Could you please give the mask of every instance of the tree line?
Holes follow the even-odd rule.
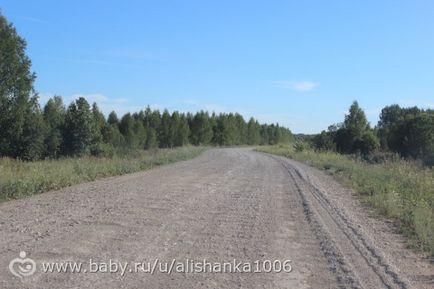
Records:
[[[342,123],[331,125],[328,129],[313,137],[312,142],[315,148],[321,150],[330,150],[348,154],[360,154],[364,156],[369,156],[376,152],[390,152],[398,154],[402,157],[422,160],[426,165],[434,165],[434,110],[430,109],[421,109],[417,107],[403,108],[396,104],[384,107],[381,111],[378,124],[373,128],[369,125],[364,112],[356,101],[351,105],[348,113]]]
[[[277,125],[260,124],[252,117],[247,123],[239,113],[222,113],[218,114],[202,111],[195,113],[186,113],[152,110],[148,107],[144,110],[134,113],[128,113],[119,118],[113,110],[106,119],[95,102],[91,107],[85,98],[79,98],[65,108],[61,97],[56,96],[48,101],[42,111],[42,117],[45,124],[45,137],[42,143],[41,157],[57,157],[61,155],[67,155],[72,156],[89,154],[98,155],[110,153],[114,148],[133,149],[170,148],[187,145],[219,145],[223,146],[276,144],[282,142],[289,142],[292,136],[289,129]]]
[[[273,124],[261,124],[252,117],[247,123],[240,114],[232,113],[209,114],[208,112],[186,113],[152,110],[148,107],[144,110],[134,113],[127,113],[119,118],[113,110],[106,119],[95,102],[91,106],[85,98],[81,97],[75,100],[66,108],[60,96],[56,96],[48,100],[43,109],[39,109],[37,103],[30,104],[34,101],[30,97],[25,105],[32,105],[33,109],[23,112],[24,118],[20,130],[12,129],[8,130],[7,119],[0,117],[3,137],[0,152],[0,156],[10,156],[30,160],[44,158],[56,158],[60,156],[109,155],[116,149],[128,150],[133,149],[172,148],[189,144],[196,145],[219,145],[223,146],[244,145],[259,145],[274,144],[290,141],[292,135],[289,129]],[[13,124],[18,122],[17,116],[9,119]]]
[[[110,154],[116,149],[132,149],[171,148],[188,144],[197,145],[256,145],[275,144],[289,141],[292,135],[289,129],[276,125],[259,124],[253,117],[247,123],[240,114],[232,113],[211,114],[207,112],[186,113],[152,110],[149,107],[142,111],[134,113],[128,113],[119,118],[113,111],[106,118],[95,103],[91,106],[85,98],[78,98],[66,107],[61,97],[55,96],[49,100],[41,110],[33,84],[37,76],[30,70],[31,62],[25,51],[26,41],[18,35],[14,27],[0,13],[0,157],[7,156],[29,160],[45,158],[56,158],[61,156],[102,155]]]

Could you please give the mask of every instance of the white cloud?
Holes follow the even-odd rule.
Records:
[[[96,93],[94,94],[75,94],[71,96],[72,100],[78,99],[78,98],[82,97],[86,99],[89,103],[91,103],[95,102],[99,104],[100,103],[108,102],[110,100],[106,96],[100,93]]]
[[[85,98],[90,104],[96,102],[101,111],[107,116],[111,111],[114,111],[120,116],[128,112],[134,113],[145,109],[147,105],[137,105],[131,104],[129,100],[125,98],[111,98],[101,93],[93,93],[89,94],[77,93],[66,97],[62,96],[62,97],[66,107],[73,101],[81,97]],[[46,103],[46,102],[56,94],[50,93],[39,93],[39,102],[42,108]],[[150,106],[154,108],[158,107],[157,103]]]
[[[279,87],[286,88],[288,88],[296,91],[305,92],[313,90],[314,88],[318,86],[318,84],[314,82],[305,80],[306,81],[274,81],[274,84]]]
[[[44,106],[50,98],[54,97],[54,94],[50,93],[38,93],[38,101],[40,105],[40,106]]]

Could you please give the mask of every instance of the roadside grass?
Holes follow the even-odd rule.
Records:
[[[152,168],[161,165],[192,158],[199,155],[207,149],[204,147],[198,147],[188,146],[174,149],[158,149],[145,151],[145,150],[126,152],[119,152],[112,157],[95,157],[67,158],[55,160],[45,160],[30,162],[22,161],[9,158],[0,158],[0,202],[6,201],[61,188],[106,177],[127,174]]]
[[[289,157],[315,167],[325,170],[337,178],[342,184],[355,190],[363,201],[375,208],[377,212],[393,220],[401,232],[408,237],[412,246],[434,256],[434,169],[424,168],[417,163],[403,160],[395,160],[378,163],[369,163],[353,156],[342,155],[332,152],[318,152],[308,149],[298,151],[291,145],[281,145],[258,148],[258,151]]]

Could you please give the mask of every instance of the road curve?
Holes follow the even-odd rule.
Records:
[[[195,159],[164,166],[151,170],[79,185],[0,205],[0,288],[276,288],[414,288],[421,289],[434,288],[434,266],[427,260],[407,249],[404,242],[387,222],[369,217],[370,212],[365,208],[345,189],[324,173],[288,159],[237,148],[209,150]],[[255,265],[290,260],[291,272],[269,272],[268,268],[259,266],[259,272],[241,272],[234,269],[236,263]],[[200,263],[205,261],[213,264],[230,264],[226,273],[217,273],[220,268],[212,266],[215,272],[188,272],[184,266],[167,273],[172,264]],[[43,265],[75,262],[83,266],[80,272],[43,272]],[[35,261],[36,271],[28,277],[19,269],[32,261],[18,258],[21,251],[26,251],[27,257]],[[124,273],[114,268],[91,268],[91,264],[103,265],[112,261],[127,265]],[[149,272],[155,261],[158,265],[153,273]]]

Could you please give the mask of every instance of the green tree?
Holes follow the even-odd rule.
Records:
[[[90,152],[90,146],[94,137],[94,127],[93,116],[88,102],[82,97],[81,97],[70,104],[65,115],[65,128],[64,133],[65,147],[65,151],[67,155],[79,156],[87,154]]]
[[[26,159],[35,159],[41,157],[44,131],[42,117],[37,100],[37,96],[34,90],[33,85],[36,75],[30,71],[31,62],[25,52],[26,46],[25,40],[18,35],[12,24],[10,24],[4,16],[0,15],[0,155],[18,157]]]
[[[106,122],[104,114],[100,111],[96,103],[93,103],[92,107],[93,127],[93,138],[92,143],[97,144],[97,143],[101,143],[103,140],[102,134],[106,125]]]
[[[159,142],[159,146],[163,148],[169,148],[173,147],[174,134],[173,133],[172,120],[168,110],[164,110],[161,119],[160,127],[158,137]]]
[[[118,126],[119,124],[119,120],[117,115],[115,111],[112,111],[109,115],[107,120],[108,124],[113,125],[114,125]]]
[[[119,129],[124,138],[126,145],[130,148],[137,148],[137,140],[134,131],[134,120],[131,114],[132,113],[126,113],[121,119],[119,125]]]
[[[234,143],[235,145],[239,145],[246,144],[247,142],[247,125],[242,115],[241,115],[237,113],[232,117],[234,118],[235,134],[234,139]]]
[[[345,116],[345,120],[336,132],[335,139],[336,146],[338,151],[344,153],[355,153],[360,152],[364,154],[372,152],[372,150],[377,149],[379,143],[375,135],[371,131],[364,112],[360,107],[357,101],[354,101],[349,109],[349,113]]]
[[[177,146],[183,146],[188,144],[188,142],[190,131],[187,118],[183,113],[179,117],[179,121],[175,121],[178,119],[178,112],[173,112],[172,117],[173,123],[177,124],[175,131],[174,145]]]
[[[261,124],[260,133],[261,138],[260,143],[262,145],[269,145],[269,139],[268,126],[266,124],[263,124],[262,126]]]
[[[235,144],[236,138],[236,124],[235,119],[233,114],[225,114],[221,113],[216,119],[216,124],[214,130],[214,143],[218,145],[229,146]]]
[[[62,98],[59,96],[55,96],[49,99],[44,108],[43,113],[44,120],[46,127],[47,133],[44,142],[44,155],[48,157],[52,157],[56,158],[60,155],[63,142],[63,129],[65,118],[65,107]]]
[[[134,113],[133,116],[134,122],[133,129],[136,141],[136,144],[137,148],[145,148],[146,140],[146,130],[144,124],[144,115],[143,111],[138,112],[140,113]]]
[[[372,130],[368,129],[363,132],[362,136],[355,141],[354,146],[355,151],[357,151],[363,154],[363,155],[367,155],[373,152],[379,148],[380,146],[379,140],[378,138]]]
[[[146,136],[146,140],[145,147],[146,149],[150,149],[157,148],[158,146],[157,132],[156,131],[154,128],[151,127],[145,131],[147,132]]]
[[[260,137],[261,139],[260,132],[260,126],[258,122],[252,117],[249,121],[247,125],[247,144],[250,145],[256,145],[260,143]]]
[[[45,128],[42,113],[37,102],[37,98],[32,98],[30,101],[34,103],[29,105],[24,113],[24,121],[22,129],[22,133],[20,137],[18,142],[15,147],[16,151],[16,155],[15,156],[25,160],[34,160],[39,159],[43,155],[44,149],[44,142]]]
[[[280,136],[278,127],[277,127],[273,124],[269,124],[271,125],[267,126],[268,134],[268,144],[273,145],[278,144],[280,140]]]
[[[333,151],[336,149],[336,145],[334,141],[334,136],[332,132],[328,131],[322,131],[321,133],[315,136],[314,137],[312,141],[315,148],[315,149],[320,150],[326,150]]]
[[[120,147],[124,145],[125,141],[123,135],[120,133],[119,128],[119,120],[115,112],[113,110],[109,115],[107,120],[107,124],[103,130],[102,134],[103,136],[103,141],[108,144],[114,147]]]
[[[145,147],[146,149],[150,149],[155,148],[159,146],[158,141],[158,132],[157,132],[160,126],[161,120],[161,116],[158,110],[152,111],[149,106],[145,109],[144,116],[144,120],[143,118],[144,125],[146,132],[146,138]]]
[[[429,165],[434,165],[434,113],[430,113],[423,111],[419,115],[407,119],[405,127],[406,127],[406,132],[405,137],[403,143],[404,147],[404,151],[406,155],[414,158],[418,158],[422,160]]]
[[[210,144],[213,136],[212,126],[211,125],[209,116],[207,112],[202,111],[197,113],[196,114],[192,119],[191,130],[191,140],[194,145],[206,145]]]

